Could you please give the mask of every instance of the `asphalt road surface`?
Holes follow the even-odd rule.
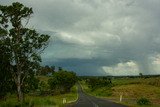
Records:
[[[79,97],[77,101],[74,105],[71,106],[76,107],[128,107],[126,106],[112,102],[107,100],[98,98],[91,96],[88,95],[84,93],[80,85],[78,85],[78,89]]]

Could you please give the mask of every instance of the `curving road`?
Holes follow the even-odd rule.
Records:
[[[91,96],[88,95],[84,93],[80,85],[78,85],[78,89],[79,97],[77,101],[74,105],[71,106],[76,107],[128,107],[120,104],[119,104],[106,100],[98,98]]]

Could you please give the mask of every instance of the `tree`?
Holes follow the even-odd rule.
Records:
[[[143,75],[142,72],[141,74],[140,72],[139,75],[142,79]]]
[[[17,95],[20,102],[23,102],[23,93],[22,88],[24,85],[24,81],[31,76],[31,72],[36,72],[39,66],[39,62],[41,61],[40,53],[44,50],[48,43],[49,37],[48,35],[41,34],[41,35],[38,33],[33,29],[26,28],[29,21],[30,17],[33,13],[32,8],[25,7],[24,5],[18,2],[15,2],[8,6],[4,6],[0,5],[0,41],[3,42],[2,46],[7,47],[9,53],[9,57],[5,59],[8,60],[9,60],[9,64],[11,64],[12,68],[10,71],[13,79],[16,85],[17,89]]]
[[[62,71],[63,70],[62,67],[58,67],[58,71]]]
[[[56,72],[54,73],[52,78],[48,80],[48,83],[51,89],[54,90],[52,89],[58,90],[62,93],[69,92],[71,88],[72,86],[73,88],[73,84],[74,86],[77,80],[77,77],[75,73],[74,72],[60,71],[58,72]]]
[[[54,74],[55,70],[55,66],[52,65],[51,68]]]

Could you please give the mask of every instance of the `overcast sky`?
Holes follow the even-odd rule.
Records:
[[[18,1],[29,7],[32,7],[34,12],[31,19],[29,24],[31,28],[36,28],[39,32],[49,34],[51,37],[49,45],[46,49],[42,55],[43,65],[53,65],[60,66],[68,70],[74,71],[79,75],[137,75],[141,72],[144,74],[160,74],[160,0],[1,0],[0,4],[6,5],[10,4],[14,1]]]

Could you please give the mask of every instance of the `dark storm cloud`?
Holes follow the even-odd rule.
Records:
[[[47,0],[43,1],[37,0],[17,0],[28,6],[33,7],[34,13],[30,22],[30,27],[36,28],[40,32],[49,34],[51,37],[49,45],[46,49],[42,56],[44,66],[45,64],[61,66],[67,69],[75,71],[80,75],[112,75],[112,71],[110,72],[103,68],[109,67],[109,68],[121,71],[121,75],[125,74],[132,75],[132,73],[123,70],[128,67],[132,68],[136,66],[138,67],[137,75],[140,71],[146,74],[155,74],[154,67],[152,64],[156,58],[156,56],[160,54],[160,19],[159,21],[160,15],[160,0]],[[15,0],[1,0],[0,3],[3,4],[9,4]]]

